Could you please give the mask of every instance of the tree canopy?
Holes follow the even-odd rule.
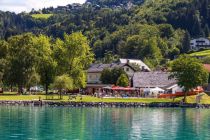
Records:
[[[101,80],[103,84],[110,84],[117,85],[118,78],[123,74],[127,76],[128,77],[124,70],[121,68],[115,68],[111,69],[104,69],[101,74],[100,80]]]
[[[77,32],[70,35],[65,34],[64,40],[59,39],[55,40],[45,35],[39,35],[37,36],[31,33],[29,33],[13,36],[8,39],[8,41],[0,41],[0,69],[0,82],[2,79],[4,84],[10,86],[18,86],[20,94],[23,88],[30,88],[31,86],[35,86],[39,84],[44,86],[47,94],[49,86],[54,80],[55,76],[67,74],[72,80],[72,87],[75,89],[85,87],[86,83],[86,71],[89,66],[94,60],[94,56],[90,48],[89,43],[87,39],[81,32]]]
[[[65,37],[64,33],[71,34],[74,32],[81,32],[88,38],[90,46],[94,52],[97,60],[105,61],[109,61],[113,59],[105,52],[111,52],[112,55],[118,57],[137,58],[143,60],[153,67],[157,67],[159,65],[163,65],[165,59],[172,59],[181,53],[186,53],[189,49],[189,37],[195,38],[201,36],[208,37],[209,34],[210,18],[209,0],[138,0],[134,0],[130,1],[126,0],[89,0],[78,8],[74,9],[72,5],[67,5],[65,9],[55,8],[51,7],[42,9],[37,11],[33,10],[29,13],[22,13],[18,14],[7,12],[0,12],[0,25],[1,29],[0,34],[0,38],[7,40],[9,37],[26,32],[31,32],[37,35],[41,33],[50,36],[54,39],[59,38],[63,40]],[[44,14],[52,15],[48,18],[34,18],[34,14],[38,14]],[[151,54],[148,50],[152,50]],[[158,58],[154,60],[155,57],[158,56]]]
[[[121,74],[117,81],[117,86],[121,86],[124,87],[130,86],[128,85],[130,84],[128,76],[124,74]]]
[[[186,55],[183,55],[181,56],[173,62],[172,67],[170,78],[175,78],[177,81],[179,86],[184,88],[185,92],[185,94],[184,101],[186,98],[187,92],[191,91],[192,90],[198,86],[201,86],[207,83],[208,81],[208,73],[204,68],[202,64],[195,58],[190,57]]]
[[[66,74],[63,75],[55,77],[55,79],[52,85],[51,86],[59,91],[60,95],[60,100],[62,97],[62,90],[66,91],[67,90],[72,90],[74,88],[73,85],[73,79]]]

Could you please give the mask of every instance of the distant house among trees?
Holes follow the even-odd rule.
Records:
[[[198,50],[202,48],[209,48],[210,50],[210,40],[208,38],[204,38],[203,37],[199,38],[193,39],[190,41],[190,43],[191,50]]]

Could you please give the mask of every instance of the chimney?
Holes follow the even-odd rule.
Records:
[[[131,63],[130,62],[128,58],[127,60],[127,64]]]

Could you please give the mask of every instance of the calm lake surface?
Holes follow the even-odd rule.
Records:
[[[42,107],[26,107],[4,106],[0,106],[0,139],[3,140],[210,140],[210,110],[206,109],[168,109],[163,108],[159,109],[155,108],[82,108],[71,108],[63,107],[65,108]]]

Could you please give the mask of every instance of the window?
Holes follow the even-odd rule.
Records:
[[[89,75],[89,79],[93,78],[91,77],[93,76]]]
[[[129,68],[126,68],[127,73],[129,70]]]

